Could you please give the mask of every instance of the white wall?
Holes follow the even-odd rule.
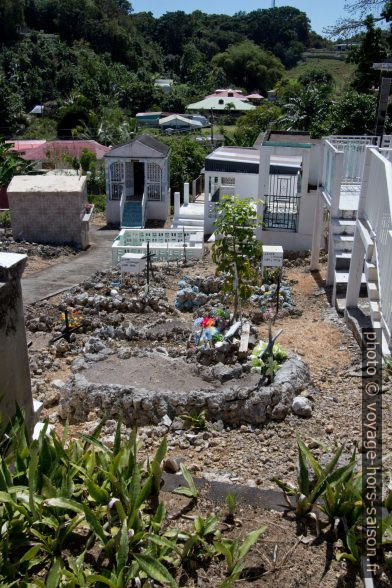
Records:
[[[301,196],[300,210],[298,222],[298,233],[287,231],[279,231],[275,230],[263,231],[258,235],[263,243],[269,245],[281,245],[285,250],[298,251],[310,250],[312,246],[313,223],[318,194],[318,192],[311,192]]]
[[[106,222],[110,225],[120,226],[121,222],[120,215],[120,200],[109,200],[107,197],[106,204]]]
[[[258,183],[259,179],[258,174],[235,174],[235,193],[238,197],[242,199],[249,198],[258,199]]]

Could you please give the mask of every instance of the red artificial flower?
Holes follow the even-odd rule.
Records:
[[[204,317],[201,323],[201,326],[204,328],[208,328],[214,325],[215,321],[215,319],[210,317]]]

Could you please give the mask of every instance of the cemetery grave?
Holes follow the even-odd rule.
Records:
[[[219,285],[208,264],[177,268],[164,266],[157,268],[148,295],[143,277],[135,276],[121,284],[119,272],[100,272],[65,295],[29,307],[26,319],[33,344],[31,354],[33,373],[34,395],[44,402],[44,414],[60,433],[67,417],[71,419],[70,434],[93,432],[103,413],[109,417],[103,429],[104,440],[113,443],[117,417],[120,412],[124,419],[122,430],[125,436],[136,421],[139,425],[139,438],[142,444],[141,455],[149,457],[166,433],[169,447],[166,469],[176,471],[183,460],[195,476],[208,482],[251,487],[276,488],[271,478],[273,474],[285,480],[295,478],[296,452],[292,442],[293,431],[298,430],[319,456],[323,454],[323,443],[330,447],[336,439],[346,442],[349,450],[358,434],[353,424],[347,425],[347,418],[354,424],[354,406],[349,407],[342,423],[339,407],[350,383],[348,352],[355,356],[357,346],[339,320],[333,317],[324,296],[320,296],[312,277],[301,268],[285,271],[284,280],[290,287],[295,314],[282,314],[273,333],[284,327],[278,344],[302,364],[300,372],[304,373],[304,361],[310,364],[310,372],[290,406],[279,402],[273,418],[271,413],[265,422],[254,422],[258,411],[246,409],[248,389],[258,386],[260,375],[251,372],[253,359],[250,352],[246,362],[238,354],[238,343],[230,344],[230,353],[207,346],[197,346],[194,341],[201,325],[194,325],[197,319],[210,318],[216,308],[224,309],[220,296],[216,296]],[[207,292],[207,303],[191,312],[176,309],[174,302],[180,280]],[[48,348],[48,343],[62,328],[61,314],[66,307],[78,311],[83,323],[81,331],[72,336],[70,343],[63,340]],[[267,339],[268,320],[256,325],[252,318],[253,306],[251,302],[243,311],[245,320],[251,323],[249,331],[249,351]],[[316,548],[298,546],[297,550],[315,572],[322,571],[322,561]],[[273,514],[260,511],[254,515],[261,522],[280,524],[289,530],[292,524]],[[284,361],[274,380],[290,395]],[[198,429],[205,398],[211,399],[205,412],[206,428]],[[333,562],[333,578],[342,572],[342,567]],[[203,498],[199,507],[203,511],[212,508]],[[313,585],[298,572],[297,580]],[[241,520],[246,519],[246,508],[241,507]],[[318,333],[323,342],[322,351],[317,340]],[[277,420],[287,411],[284,420]],[[266,535],[275,541],[276,535]],[[220,401],[214,405],[214,396]]]

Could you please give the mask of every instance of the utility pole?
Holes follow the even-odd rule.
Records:
[[[276,0],[272,0],[272,6],[270,7],[275,8],[276,6]]]
[[[385,128],[385,122],[388,106],[391,85],[392,67],[392,60],[387,60],[382,63],[373,63],[373,69],[381,71],[381,80],[379,94],[379,100],[375,133],[377,136],[381,136],[381,143]],[[385,72],[385,77],[382,73]]]

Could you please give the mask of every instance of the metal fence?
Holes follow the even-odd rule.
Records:
[[[293,232],[297,232],[300,200],[300,192],[299,188],[301,176],[299,172],[297,175],[292,175],[270,174],[269,183],[269,194],[265,196],[264,212],[263,216],[264,230],[285,230]]]

